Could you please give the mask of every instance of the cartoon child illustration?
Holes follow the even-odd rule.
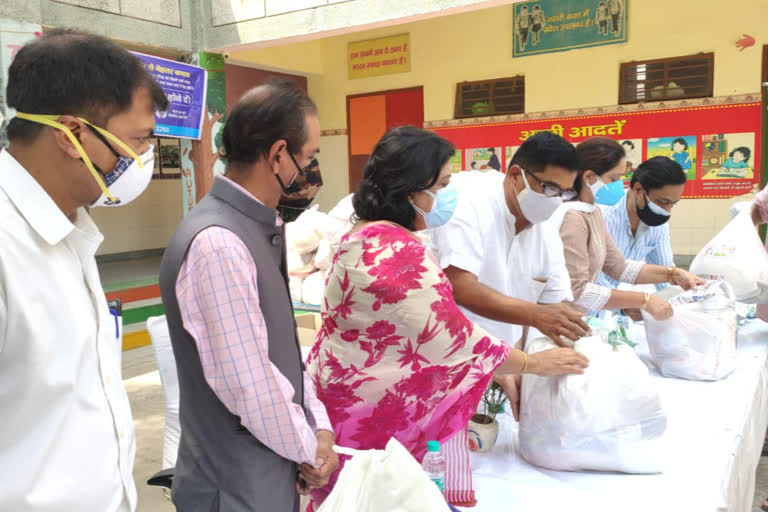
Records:
[[[727,169],[741,169],[749,167],[748,161],[751,155],[751,151],[748,147],[742,146],[736,148],[729,153],[729,158],[722,164],[722,168]]]
[[[529,14],[528,7],[524,5],[521,7],[517,21],[518,34],[519,38],[520,51],[524,51],[528,40],[529,30],[533,20],[532,16]]]
[[[471,170],[475,170],[475,171],[479,170],[477,161],[472,161],[470,165],[471,169]]]
[[[595,22],[599,29],[599,33],[606,35],[608,34],[608,27],[609,13],[607,5],[602,0],[596,10]]]
[[[540,32],[546,23],[545,16],[539,5],[535,5],[532,12],[532,29],[531,27],[532,35],[532,43],[535,47],[537,45],[540,39]]]
[[[496,153],[495,148],[488,148],[488,151],[492,154],[487,164],[487,167],[491,168],[497,171],[501,171],[501,164],[499,159]]]
[[[683,170],[688,170],[691,168],[692,160],[688,152],[688,143],[682,138],[677,138],[672,143],[672,152],[671,158],[677,162],[681,166]]]
[[[612,30],[613,34],[619,34],[620,30],[619,23],[623,7],[621,0],[608,0],[608,6],[612,21]]]
[[[622,142],[622,146],[625,151],[626,162],[627,166],[627,170],[626,174],[631,174],[634,170],[637,164],[635,152],[635,144],[630,140],[626,140]]]

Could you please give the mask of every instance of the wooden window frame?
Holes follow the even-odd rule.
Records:
[[[525,76],[521,74],[508,77],[485,80],[471,81],[466,81],[457,83],[456,88],[454,116],[455,119],[461,119],[505,115],[520,114],[525,112]],[[496,111],[485,114],[467,113],[462,113],[463,93],[463,87],[469,85],[482,85],[489,84],[489,101],[493,103],[494,95],[494,90],[497,83],[502,82],[508,82],[510,81],[517,81],[522,88],[522,109],[518,111],[500,112]]]
[[[696,54],[628,62],[620,64],[619,75],[619,93],[618,104],[629,104],[686,99],[692,98],[713,97],[714,69],[714,52],[701,52]],[[705,94],[691,94],[685,93],[681,96],[667,97],[667,87],[670,82],[669,73],[669,68],[666,64],[670,62],[676,62],[687,59],[695,59],[707,58],[707,65],[706,90]],[[646,89],[646,97],[642,99],[638,99],[636,94],[634,98],[625,98],[625,86],[624,79],[626,70],[642,64],[658,64],[660,63],[665,64],[663,81],[664,89],[664,95],[660,98],[654,98],[650,97],[650,91]]]

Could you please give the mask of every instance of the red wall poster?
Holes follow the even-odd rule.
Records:
[[[433,131],[454,143],[462,160],[460,168],[464,170],[487,170],[491,151],[499,157],[503,171],[521,143],[533,134],[542,131],[551,131],[576,144],[592,136],[607,136],[620,142],[625,148],[628,165],[626,179],[630,179],[633,171],[641,162],[654,156],[665,156],[678,162],[689,175],[683,197],[692,198],[728,198],[750,192],[755,185],[760,185],[760,147],[758,143],[760,132],[760,102],[687,107],[658,110],[619,112],[610,114],[514,121],[487,124],[434,127]]]

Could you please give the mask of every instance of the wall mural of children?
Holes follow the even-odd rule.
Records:
[[[727,169],[741,169],[750,167],[748,163],[751,153],[751,149],[745,146],[739,146],[729,153],[729,158],[722,164],[722,168]]]
[[[740,146],[729,152],[729,157],[723,163],[720,170],[717,172],[717,176],[724,178],[728,177],[733,178],[747,178],[751,173],[751,167],[749,163],[749,159],[751,155],[751,151],[749,147],[745,146]]]
[[[672,143],[672,153],[671,158],[677,162],[681,166],[683,170],[689,170],[691,167],[692,159],[688,151],[688,143],[684,138],[680,137],[675,139]]]
[[[529,31],[533,21],[533,19],[529,12],[528,7],[525,5],[520,8],[517,20],[517,24],[520,52],[524,51],[529,37]]]
[[[612,21],[612,33],[618,35],[621,29],[620,22],[621,17],[623,9],[623,5],[621,0],[608,0],[608,6]]]
[[[604,1],[601,1],[596,9],[595,23],[598,27],[599,34],[608,35],[608,21],[610,18],[608,7]]]
[[[540,39],[540,33],[542,29],[546,23],[545,15],[543,11],[539,5],[534,5],[532,13],[532,25],[531,29],[532,33],[532,43],[535,47],[537,45]]]

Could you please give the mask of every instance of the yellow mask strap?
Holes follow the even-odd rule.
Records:
[[[105,196],[111,201],[116,201],[109,191],[102,175],[96,169],[88,156],[77,139],[67,127],[56,121],[60,116],[54,115],[28,114],[16,111],[16,116],[22,119],[46,125],[63,131],[70,141],[79,152],[86,166],[96,180]],[[77,119],[87,124],[95,129],[100,133],[117,144],[136,160],[142,169],[144,165],[134,151],[116,137],[107,131],[95,126],[86,120],[78,117]]]
[[[126,144],[118,138],[109,132],[91,123],[85,119],[77,117],[79,120],[87,124],[104,136],[116,144],[121,148],[127,153],[138,163],[139,167],[143,169],[143,163],[137,154]]]

